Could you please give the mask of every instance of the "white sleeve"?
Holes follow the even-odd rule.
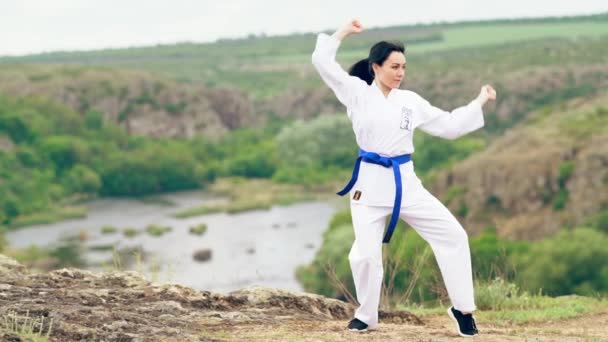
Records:
[[[420,109],[422,113],[419,128],[425,132],[432,135],[448,139],[455,139],[478,129],[484,126],[484,118],[481,103],[475,100],[464,106],[457,108],[450,112],[441,109],[431,105],[428,101],[420,97],[421,100]]]
[[[367,87],[367,83],[358,77],[349,75],[336,61],[336,54],[341,41],[335,37],[321,32],[317,37],[315,49],[312,55],[312,63],[325,83],[332,89],[339,101],[348,108],[353,107],[357,100],[358,94]],[[349,118],[352,112],[348,109]]]

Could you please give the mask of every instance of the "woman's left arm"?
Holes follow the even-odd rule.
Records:
[[[431,105],[429,102],[421,98],[421,110],[423,114],[422,122],[418,127],[429,134],[452,140],[467,134],[484,126],[484,120],[482,107],[489,101],[494,101],[496,98],[496,91],[489,85],[484,85],[481,89],[480,93],[477,98],[472,101],[467,105],[457,108],[450,112]]]

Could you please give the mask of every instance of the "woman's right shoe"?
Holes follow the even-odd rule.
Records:
[[[348,327],[349,331],[358,332],[363,332],[367,331],[368,325],[360,320],[356,318],[354,318],[349,322]]]

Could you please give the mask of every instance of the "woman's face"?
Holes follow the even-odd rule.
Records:
[[[406,59],[403,53],[397,51],[393,51],[381,66],[375,63],[372,65],[375,75],[375,79],[389,89],[399,88],[400,85],[405,75],[406,63]]]

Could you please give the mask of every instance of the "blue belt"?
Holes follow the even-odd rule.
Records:
[[[337,193],[338,195],[342,196],[348,193],[354,186],[357,180],[361,161],[379,165],[386,167],[392,167],[395,179],[396,189],[394,204],[390,221],[382,243],[388,243],[391,237],[398,220],[401,205],[402,193],[402,186],[400,170],[399,166],[408,162],[411,160],[411,154],[407,154],[394,157],[383,157],[376,153],[363,151],[365,150],[359,149],[359,156],[356,161],[350,181],[342,190]]]

